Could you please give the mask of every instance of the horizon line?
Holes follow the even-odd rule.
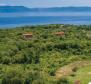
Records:
[[[46,7],[30,7],[22,5],[9,5],[7,4],[3,5],[1,4],[0,6],[22,6],[28,8],[57,8],[70,7],[91,7],[91,6],[58,6]]]

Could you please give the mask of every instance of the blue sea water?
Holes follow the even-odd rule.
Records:
[[[84,12],[64,12],[66,13],[62,12],[57,12],[59,13],[54,12],[50,13],[52,12],[41,13],[43,12],[36,13],[38,12],[32,12],[34,13],[30,12],[32,13],[0,13],[0,28],[9,27],[14,27],[28,25],[37,25],[52,24],[70,24],[81,25],[85,24],[86,25],[91,24],[91,12],[86,12],[88,13]]]

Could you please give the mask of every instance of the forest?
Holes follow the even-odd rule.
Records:
[[[72,81],[66,76],[65,76],[58,78],[57,79],[56,72],[59,68],[67,65],[74,62],[79,61],[83,61],[90,60],[91,58],[91,25],[73,25],[55,24],[49,24],[51,25],[46,25],[28,26],[12,28],[0,29],[0,84],[71,84]],[[27,38],[27,34],[29,34],[32,33],[32,36],[28,36]],[[74,69],[75,72],[76,68],[76,66]],[[72,73],[71,76],[73,76]]]

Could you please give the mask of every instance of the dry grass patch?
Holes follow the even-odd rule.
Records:
[[[91,65],[91,61],[77,61],[75,62],[70,64],[62,67],[57,70],[56,73],[56,78],[62,78],[60,77],[71,75],[79,69],[79,68]],[[91,72],[90,73],[91,75]]]

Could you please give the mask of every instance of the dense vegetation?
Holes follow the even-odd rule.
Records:
[[[69,84],[70,81],[65,78],[56,79],[55,72],[58,68],[68,64],[74,61],[82,60],[86,60],[91,58],[91,26],[81,25],[82,26],[68,25],[43,25],[41,26],[30,26],[16,28],[10,29],[0,29],[0,84]],[[32,32],[33,34],[33,38],[29,40],[30,39],[24,39],[22,35],[23,33],[27,33],[25,32]],[[64,35],[60,36],[55,35],[55,32],[64,32]]]

